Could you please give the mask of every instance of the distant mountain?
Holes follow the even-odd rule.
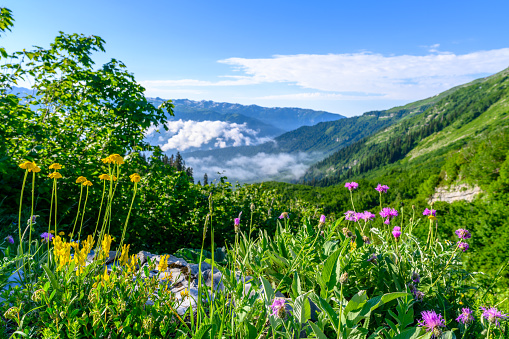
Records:
[[[196,101],[184,99],[172,100],[175,107],[175,112],[182,114],[193,113],[204,111],[213,111],[224,115],[236,114],[256,119],[261,121],[268,125],[271,125],[284,131],[290,131],[298,128],[302,126],[310,126],[321,122],[338,120],[345,117],[341,115],[327,112],[308,109],[284,107],[267,108],[255,105],[246,105],[209,101]]]
[[[273,139],[288,130],[305,125],[310,125],[323,121],[335,120],[344,118],[343,116],[326,112],[297,108],[267,108],[254,105],[247,106],[238,104],[220,103],[209,101],[195,101],[184,99],[173,100],[175,116],[168,116],[167,126],[170,131],[166,131],[160,126],[150,129],[146,134],[146,140],[154,145],[160,145],[164,151],[169,153],[219,149],[227,147],[233,147],[257,145]],[[166,99],[156,98],[147,98],[156,106],[160,105]]]
[[[509,68],[500,73],[460,86],[437,97],[435,103],[419,114],[408,115],[403,119],[336,152],[310,167],[301,180],[319,186],[327,186],[340,183],[352,176],[366,175],[378,169],[382,170],[390,164],[401,164],[393,168],[404,166],[406,169],[429,162],[430,166],[441,166],[453,152],[476,140],[495,138],[508,133],[509,125]]]

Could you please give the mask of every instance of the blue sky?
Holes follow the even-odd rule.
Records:
[[[456,85],[509,68],[509,38],[508,1],[356,1],[194,1],[153,1],[108,0],[76,1],[4,0],[2,5],[12,10],[15,20],[13,31],[2,36],[0,44],[9,51],[29,49],[34,45],[47,47],[59,31],[101,36],[106,42],[106,53],[97,54],[94,58],[99,65],[113,58],[122,60],[140,83],[146,87],[147,95],[171,99],[183,98],[275,106],[287,106],[321,109],[349,116],[376,109],[385,109],[431,96]]]

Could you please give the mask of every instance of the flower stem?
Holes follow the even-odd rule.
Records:
[[[79,200],[77,216],[76,217],[72,232],[71,233],[71,237],[74,237],[75,228],[79,217],[80,210],[82,197],[83,185],[80,185],[80,196]]]

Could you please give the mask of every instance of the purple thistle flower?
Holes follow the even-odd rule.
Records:
[[[426,328],[426,332],[432,332],[434,337],[439,337],[442,333],[441,327],[445,327],[445,323],[443,318],[441,314],[438,314],[434,311],[421,311],[422,320],[420,320],[418,325]]]
[[[397,216],[398,216],[398,211],[392,208],[384,207],[379,213],[379,215],[383,218],[391,218],[391,219]]]
[[[458,243],[458,247],[464,252],[466,252],[469,248],[469,247],[468,243],[459,241]]]
[[[277,316],[280,309],[285,307],[285,300],[280,298],[275,298],[272,304],[270,307],[272,311],[271,315],[276,316]]]
[[[235,226],[239,226],[240,224],[240,218],[235,218],[234,220],[234,224]]]
[[[12,236],[10,235],[6,237],[5,240],[6,241],[10,243],[10,244],[14,244],[14,240]]]
[[[474,320],[473,312],[471,309],[467,308],[462,308],[462,313],[456,319],[456,321],[465,325],[473,322]]]
[[[401,235],[401,228],[397,226],[396,225],[393,229],[392,233],[395,238],[398,239]]]
[[[288,212],[283,212],[279,217],[279,219],[282,219],[289,218],[289,216]]]
[[[387,192],[389,188],[387,185],[384,185],[378,184],[376,188],[374,189],[381,193],[387,193]]]
[[[471,234],[468,230],[464,229],[459,229],[455,231],[455,234],[461,239],[467,239],[471,238]]]
[[[430,211],[427,207],[423,212],[423,215],[426,216],[433,215],[431,216],[436,216],[436,210],[431,209]]]
[[[480,307],[484,312],[482,313],[482,317],[487,319],[491,324],[495,324],[498,327],[500,327],[500,323],[499,320],[507,319],[508,315],[504,314],[496,308],[494,307],[489,308],[481,307]]]
[[[414,299],[417,301],[422,301],[424,299],[425,295],[423,292],[418,290],[414,288],[412,291],[413,295],[414,295]]]
[[[390,224],[390,220],[388,217],[386,220],[385,218],[384,224],[389,225]]]
[[[326,216],[325,215],[321,215],[320,219],[320,223],[325,223],[326,219]]]
[[[366,221],[373,220],[376,216],[376,215],[368,211],[363,211],[365,212],[361,214],[363,214],[362,219]]]
[[[358,183],[354,182],[349,182],[351,183],[346,182],[348,183],[345,183],[345,188],[347,188],[351,191],[358,188]]]
[[[345,219],[351,221],[358,221],[357,214],[356,212],[350,210],[344,213],[345,215]]]
[[[50,233],[45,232],[41,234],[40,237],[44,239],[42,240],[47,242],[52,240],[54,236]]]

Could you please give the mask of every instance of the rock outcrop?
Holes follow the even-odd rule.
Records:
[[[434,193],[429,202],[432,203],[440,201],[451,203],[455,201],[464,200],[469,202],[473,201],[476,196],[483,191],[477,186],[469,186],[465,184],[461,184],[459,185],[455,185],[448,187],[440,187],[436,188]]]

